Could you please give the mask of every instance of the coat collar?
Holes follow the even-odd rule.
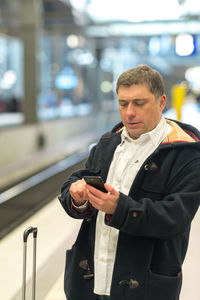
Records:
[[[167,122],[170,126],[171,124],[172,129],[165,139],[163,140],[162,144],[169,143],[186,142],[192,143],[198,141],[199,141],[197,137],[195,135],[188,131],[188,132],[182,129],[178,124],[173,121],[169,120],[167,120]]]

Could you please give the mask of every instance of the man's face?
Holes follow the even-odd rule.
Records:
[[[119,109],[122,121],[128,132],[131,138],[135,139],[139,138],[141,134],[148,132],[152,130],[156,127],[160,120],[162,115],[162,112],[165,106],[166,101],[166,97],[164,94],[156,100],[155,95],[151,93],[146,85],[140,84],[135,85],[131,85],[130,87],[124,86],[120,86],[118,90],[118,95]]]

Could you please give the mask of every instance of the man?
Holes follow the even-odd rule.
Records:
[[[82,218],[83,222],[74,246],[67,253],[65,276],[65,291],[67,300],[95,299],[126,300],[178,300],[181,288],[182,276],[181,269],[187,249],[191,222],[198,208],[200,200],[200,132],[192,126],[178,122],[165,119],[162,114],[166,101],[163,80],[158,72],[145,65],[141,65],[123,73],[118,79],[116,91],[118,96],[119,108],[122,122],[102,137],[97,145],[92,149],[84,169],[73,173],[68,180],[62,187],[60,202],[68,214],[74,218]],[[101,191],[85,183],[83,175],[100,175],[104,180],[107,193]]]

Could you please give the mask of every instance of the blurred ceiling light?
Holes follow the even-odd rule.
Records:
[[[183,4],[181,5],[182,15],[187,15],[185,14],[192,15],[199,15],[200,11],[200,2],[195,0],[185,0]]]
[[[185,73],[185,79],[189,82],[190,86],[194,89],[199,89],[200,87],[200,80],[199,82],[200,74],[200,66],[196,66],[194,67],[188,68]]]
[[[119,1],[113,0],[100,0],[61,0],[70,3],[73,9],[75,16],[77,11],[82,14],[87,14],[89,18],[98,23],[107,22],[119,21],[132,22],[153,21],[164,20],[177,20],[181,17],[191,15],[195,15],[195,16],[200,14],[200,1],[194,0],[167,0],[169,1],[153,0],[150,1],[146,0],[117,0]]]
[[[73,89],[77,86],[78,82],[78,77],[77,79],[76,75],[72,74],[60,74],[56,77],[55,82],[55,84],[58,89],[63,90],[68,90]]]
[[[68,47],[72,48],[76,48],[79,44],[79,39],[76,35],[72,34],[68,36],[66,40],[66,45],[67,43]]]
[[[93,0],[88,3],[87,8],[87,12],[90,18],[97,22],[103,22],[108,21],[106,22],[117,21],[125,21],[134,22],[162,20],[172,20],[177,19],[180,15],[180,6],[176,0],[170,0],[166,1],[154,0],[149,1],[143,0],[138,1],[136,0],[125,0],[121,1],[109,0],[110,1],[104,0]]]
[[[109,81],[103,81],[101,84],[101,88],[102,92],[107,93],[111,92],[112,90],[112,83]]]
[[[76,54],[78,55],[74,55],[77,57],[75,59],[78,64],[83,66],[85,65],[89,65],[93,64],[94,60],[94,57],[92,53],[88,52],[79,51],[79,53],[77,50]]]
[[[7,70],[4,74],[2,79],[0,83],[1,88],[4,89],[8,89],[12,88],[12,87],[15,83],[17,79],[17,77],[15,71],[11,70]]]
[[[191,55],[194,51],[194,40],[192,35],[190,34],[181,34],[176,37],[176,42],[175,47],[176,53],[180,56],[187,56]]]
[[[100,61],[100,65],[101,69],[108,72],[112,71],[112,63],[111,59],[107,58],[102,58]],[[113,58],[114,56],[116,54],[113,54]]]

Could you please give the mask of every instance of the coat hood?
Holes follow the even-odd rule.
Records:
[[[162,144],[167,143],[186,142],[195,142],[199,141],[199,137],[196,136],[200,134],[194,127],[190,126],[190,129],[188,130],[184,128],[184,126],[185,124],[179,122],[179,124],[176,122],[168,119],[166,120],[169,125],[171,125],[172,129],[165,139],[163,140]],[[180,126],[181,124],[182,126],[182,127]]]
[[[191,143],[200,142],[200,134],[199,130],[191,125],[180,122],[174,120],[166,119],[167,122],[170,126],[171,124],[172,129],[171,131],[163,141],[162,144],[166,144],[171,143],[169,144],[180,143]],[[112,129],[112,133],[117,133],[121,132],[124,127],[123,122],[119,123]]]

